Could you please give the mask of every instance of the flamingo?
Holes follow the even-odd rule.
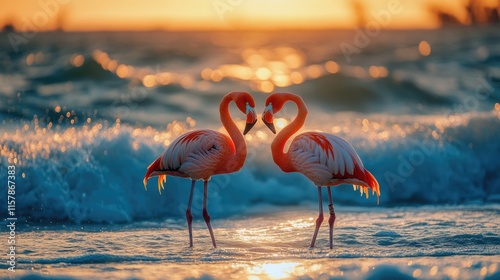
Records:
[[[354,149],[349,143],[339,137],[330,134],[317,132],[307,132],[300,134],[294,138],[287,153],[284,152],[285,144],[289,138],[303,126],[307,115],[307,107],[300,96],[290,93],[272,93],[266,100],[262,119],[269,129],[276,135],[276,131],[273,122],[273,116],[280,111],[287,101],[294,102],[298,108],[298,116],[277,135],[271,145],[273,160],[284,172],[299,172],[306,176],[318,188],[319,214],[316,220],[316,228],[309,248],[314,248],[315,243],[319,228],[323,221],[322,192],[322,187],[327,186],[330,216],[329,221],[329,235],[330,249],[332,249],[333,227],[336,219],[330,187],[342,184],[352,184],[355,190],[359,189],[362,196],[365,192],[367,199],[369,195],[368,189],[372,189],[372,194],[376,193],[379,202],[380,190],[378,182],[372,174],[364,168],[363,163]]]
[[[161,194],[167,175],[191,179],[191,187],[186,214],[189,236],[190,247],[193,247],[192,224],[193,217],[191,211],[194,187],[197,180],[204,180],[204,187],[203,208],[202,213],[211,237],[213,248],[217,247],[210,221],[210,216],[207,210],[207,203],[208,183],[212,175],[232,173],[241,170],[247,154],[247,149],[243,136],[255,125],[257,118],[254,99],[248,92],[231,92],[223,97],[219,108],[221,121],[229,136],[216,131],[205,129],[188,132],[175,139],[171,144],[148,168],[143,181],[145,189],[148,179],[153,176],[158,176],[158,189]],[[229,114],[229,104],[234,101],[239,110],[246,114],[246,126],[242,135]]]

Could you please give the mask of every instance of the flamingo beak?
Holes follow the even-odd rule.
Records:
[[[256,124],[257,120],[256,120],[252,123],[246,123],[245,129],[244,130],[243,135],[245,135],[252,129],[255,124]]]
[[[266,122],[264,118],[263,121],[270,130],[275,134],[276,134],[276,130],[274,125],[275,124],[271,122],[271,123]]]
[[[246,125],[244,130],[243,135],[245,135],[253,128],[257,121],[257,116],[255,112],[254,108],[247,104],[246,113],[247,118],[246,119]]]
[[[276,130],[274,125],[273,112],[272,104],[268,104],[270,105],[267,105],[262,115],[262,119],[263,121],[270,130],[275,134],[276,134]]]

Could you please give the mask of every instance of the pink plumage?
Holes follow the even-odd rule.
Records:
[[[199,130],[186,133],[177,138],[152,165],[146,174],[145,179],[154,176],[158,176],[158,191],[164,188],[163,183],[166,179],[166,175],[188,178],[195,180],[209,180],[212,175],[223,173],[224,168],[221,166],[235,154],[235,147],[233,141],[227,136],[219,132],[211,130]]]
[[[290,159],[294,167],[307,177],[317,186],[334,186],[342,184],[352,184],[355,186],[361,186],[360,190],[365,191],[370,188],[374,194],[380,192],[378,183],[370,172],[364,168],[363,163],[354,149],[350,144],[343,139],[334,135],[316,132],[307,132],[299,135],[293,140],[289,150]]]
[[[203,179],[204,185],[203,216],[209,230],[214,248],[216,244],[210,222],[210,217],[207,210],[207,202],[208,182],[213,175],[231,173],[240,170],[244,163],[247,152],[246,145],[243,136],[229,114],[229,104],[234,101],[239,110],[246,114],[246,126],[243,134],[247,133],[256,123],[255,103],[251,95],[245,92],[231,92],[222,99],[219,110],[222,123],[228,132],[229,136],[216,131],[204,129],[188,132],[175,139],[169,147],[149,166],[143,181],[145,188],[149,177],[158,176],[158,189],[161,194],[167,176],[174,176],[192,179],[191,190],[186,215],[189,233],[190,247],[193,247],[192,232],[192,221],[191,206],[195,182]]]
[[[297,105],[298,109],[297,117],[278,134],[271,145],[271,149],[274,162],[285,172],[299,172],[306,176],[318,189],[319,216],[316,222],[316,227],[310,247],[314,247],[319,228],[323,220],[322,198],[321,187],[326,186],[328,191],[330,216],[329,222],[330,228],[330,248],[332,248],[333,228],[335,217],[331,192],[331,186],[336,186],[342,184],[351,184],[368,198],[370,188],[373,194],[377,194],[377,202],[380,196],[380,188],[376,179],[364,166],[360,158],[353,147],[345,140],[332,134],[313,132],[302,133],[294,138],[287,153],[283,152],[285,145],[289,138],[304,125],[307,114],[307,107],[300,96],[289,93],[273,93],[266,99],[265,108],[262,117],[265,124],[270,128],[272,132],[276,133],[273,122],[274,114],[280,111],[287,101],[292,101]]]

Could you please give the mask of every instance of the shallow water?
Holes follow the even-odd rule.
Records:
[[[37,225],[21,224],[22,231],[18,234],[20,248],[16,276],[32,274],[96,279],[106,277],[143,279],[166,276],[170,279],[183,279],[194,277],[232,278],[236,279],[256,277],[263,279],[317,277],[381,279],[399,272],[410,277],[429,279],[482,279],[499,273],[500,249],[499,225],[500,209],[497,205],[450,207],[365,208],[337,207],[337,219],[334,230],[334,249],[328,249],[328,227],[326,221],[320,230],[315,250],[308,248],[312,235],[317,214],[311,207],[284,207],[232,218],[212,220],[218,249],[212,248],[208,231],[200,218],[195,218],[194,229],[194,248],[188,248],[187,228],[184,220],[170,220],[140,222],[124,225]]]

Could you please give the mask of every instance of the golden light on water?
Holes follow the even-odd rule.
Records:
[[[129,75],[129,67],[127,65],[121,64],[120,64],[117,69],[116,72],[117,76],[121,78],[127,78]]]
[[[325,68],[329,73],[334,74],[338,73],[340,68],[339,67],[338,63],[337,63],[334,61],[327,61],[325,64]]]
[[[269,69],[264,67],[261,67],[256,70],[256,77],[261,80],[266,80],[272,77],[272,73]]]
[[[388,75],[388,70],[386,67],[382,66],[375,66],[373,65],[369,67],[368,71],[369,75],[373,78],[380,78],[387,77]]]
[[[274,89],[274,84],[269,81],[264,81],[258,85],[258,89],[263,92],[266,93],[271,93]]]
[[[223,79],[223,74],[221,70],[215,69],[217,70],[212,71],[210,77],[211,80],[215,82],[219,82],[220,81]]]
[[[143,79],[142,81],[144,86],[149,88],[153,87],[157,84],[156,81],[156,77],[153,75],[146,75]]]
[[[250,264],[238,263],[231,264],[231,268],[236,271],[241,271],[245,272],[242,276],[247,279],[257,280],[260,279],[294,279],[297,277],[304,275],[315,275],[314,279],[325,279],[318,276],[331,276],[335,275],[340,276],[344,273],[339,270],[334,268],[329,271],[324,271],[324,265],[316,263],[313,261],[305,263],[293,260],[287,260],[274,262],[269,261],[261,262],[251,262]],[[279,258],[278,254],[272,255]]]
[[[257,138],[259,138],[259,139],[264,141],[268,140],[268,135],[267,133],[260,130],[259,129],[256,133]]]
[[[69,115],[71,118],[66,119],[71,126],[63,130],[58,127],[53,126],[52,122],[48,123],[45,127],[41,127],[36,116],[31,125],[26,124],[20,129],[11,134],[4,133],[3,138],[6,141],[22,142],[26,144],[20,149],[14,148],[10,148],[6,145],[0,145],[0,156],[6,157],[8,162],[23,165],[25,161],[29,161],[40,157],[46,159],[58,157],[60,153],[66,153],[71,150],[73,156],[75,151],[81,151],[85,145],[92,145],[97,137],[106,140],[110,140],[116,137],[122,133],[128,133],[135,138],[140,136],[147,140],[162,143],[165,147],[169,145],[173,139],[192,129],[196,122],[194,119],[188,117],[185,122],[181,122],[175,121],[167,125],[167,130],[158,131],[150,127],[142,128],[134,128],[128,127],[122,128],[120,119],[117,119],[114,125],[107,127],[100,123],[91,124],[91,117],[87,118],[86,123],[79,128],[75,126],[78,120],[78,118],[69,112],[60,115],[64,118]],[[131,149],[137,150],[146,142],[134,140],[131,144]],[[104,151],[104,155],[107,155],[107,151]]]
[[[203,86],[202,81],[196,81],[192,76],[188,74],[168,72],[156,71],[150,68],[141,68],[121,63],[117,60],[111,59],[107,53],[98,49],[93,51],[92,58],[105,70],[117,75],[119,78],[132,80],[133,82],[139,81],[145,88],[152,88],[157,86],[166,85],[173,83],[177,84],[186,89],[189,89],[195,86],[200,89],[207,88]],[[220,70],[213,71],[210,69],[206,68],[201,71],[203,79],[210,79],[213,77],[214,81],[220,81],[223,77]]]
[[[275,48],[246,49],[241,52],[242,64],[223,64],[214,70],[206,68],[201,71],[202,78],[208,80],[208,76],[213,74],[213,72],[220,70],[225,77],[251,82],[252,87],[256,90],[266,93],[270,93],[277,87],[286,87],[293,83],[296,84],[302,83],[304,79],[302,74],[293,70],[302,67],[305,62],[304,55],[299,51],[290,47],[279,47]],[[216,83],[221,79],[210,79]]]
[[[430,270],[429,269],[429,274],[430,276],[434,276],[436,275],[438,271],[438,267],[436,266],[432,266]]]
[[[257,268],[257,270],[261,270],[263,274],[265,274],[271,278],[272,279],[280,279],[289,276],[293,273],[294,268],[300,263],[296,262],[282,262],[280,263],[264,263],[260,265],[261,266]]]
[[[44,58],[44,56],[43,52],[39,52],[35,53],[31,53],[26,56],[26,65],[31,66],[31,65],[35,65],[40,63],[43,62]]]
[[[498,263],[492,263],[488,268],[489,275],[490,274],[494,274],[496,271],[497,273]]]
[[[317,79],[327,75],[335,75],[342,71],[344,75],[360,78],[383,78],[389,76],[389,70],[384,66],[372,65],[368,67],[349,65],[340,66],[336,61],[330,60],[323,63],[307,64],[305,60],[305,56],[300,50],[287,46],[265,47],[258,49],[249,48],[241,51],[241,64],[222,64],[214,68],[205,67],[199,70],[198,74],[161,71],[159,65],[156,70],[149,68],[142,68],[128,65],[110,57],[107,53],[97,49],[92,54],[92,58],[105,70],[114,74],[119,78],[131,80],[135,85],[137,81],[145,87],[150,88],[171,84],[176,84],[186,89],[196,89],[202,91],[210,90],[213,83],[218,83],[228,79],[240,80],[249,85],[252,90],[264,93],[270,93],[280,88],[284,88],[294,84],[301,84],[308,80]]]
[[[35,59],[35,55],[33,54],[29,54],[26,59],[26,63],[28,66],[32,65]]]
[[[161,85],[166,85],[170,83],[172,78],[172,75],[169,73],[160,73],[157,77],[157,79]]]
[[[192,88],[194,84],[194,79],[188,76],[185,76],[180,79],[180,83],[179,83],[183,88],[188,89]]]
[[[276,128],[280,129],[284,128],[287,124],[288,126],[288,121],[284,118],[276,118],[275,120],[275,124]]]
[[[78,55],[74,55],[71,59],[71,62],[74,67],[80,67],[84,64],[85,60],[83,56],[84,55],[79,54]]]
[[[321,76],[323,72],[323,67],[319,65],[311,65],[306,68],[306,73],[311,79],[315,79]]]
[[[378,78],[380,76],[380,72],[378,68],[374,66],[370,66],[369,71],[370,76],[372,76],[374,78]]]
[[[292,83],[297,84],[301,84],[304,80],[304,78],[302,74],[298,72],[292,72],[290,75],[290,81],[291,79]]]
[[[430,44],[426,41],[425,40],[420,42],[418,47],[419,51],[422,56],[429,56],[431,52],[431,48]]]
[[[118,64],[117,60],[110,60],[106,66],[105,70],[106,69],[109,70],[111,72],[115,72],[118,66]]]
[[[201,77],[205,80],[209,80],[211,79],[211,75],[212,71],[210,68],[204,68],[201,72]]]
[[[273,76],[272,81],[277,87],[285,87],[291,84],[291,80],[289,76],[287,75],[281,74],[277,74]]]

